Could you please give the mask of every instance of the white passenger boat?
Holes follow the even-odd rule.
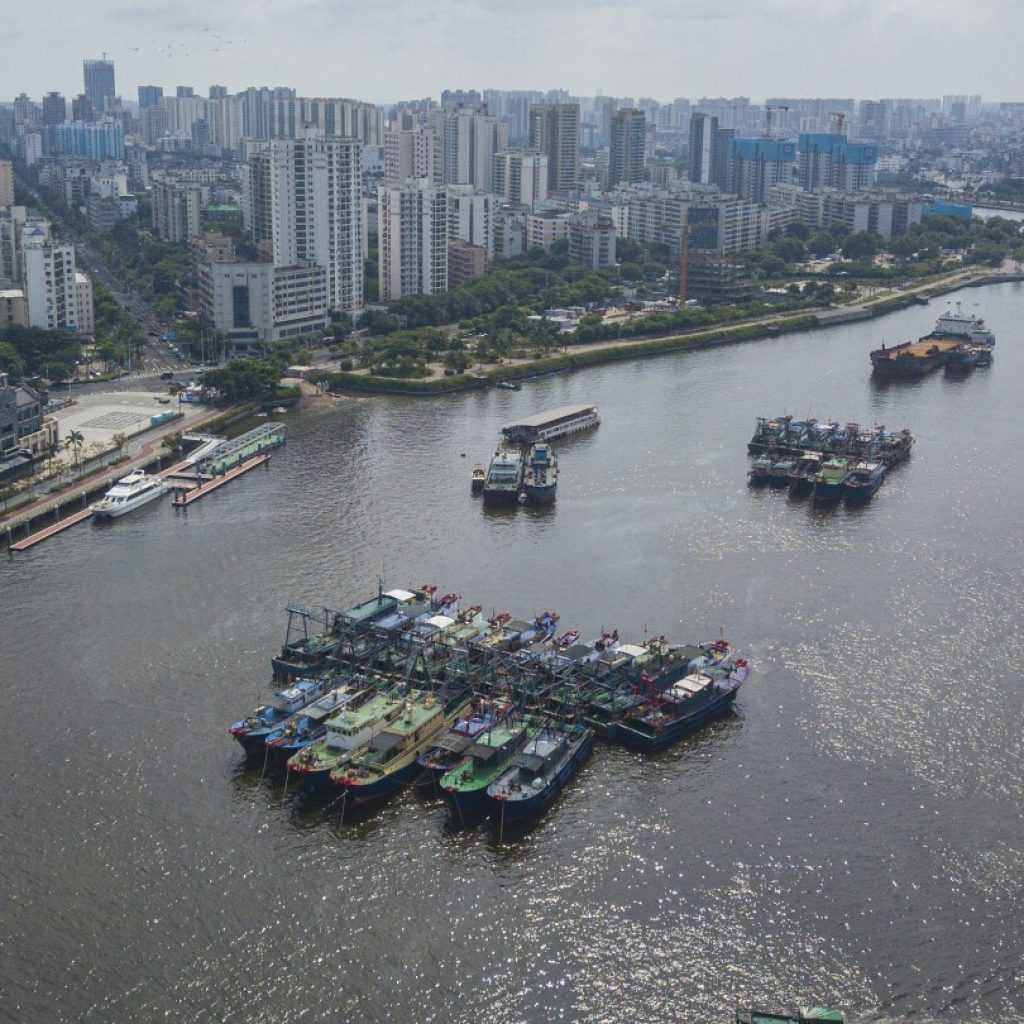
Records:
[[[150,475],[141,470],[137,470],[118,480],[114,486],[110,488],[101,500],[90,506],[95,516],[103,518],[114,518],[138,508],[167,493],[168,487],[160,477]]]

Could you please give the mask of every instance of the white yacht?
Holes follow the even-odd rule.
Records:
[[[167,493],[168,487],[160,477],[150,475],[141,470],[137,470],[118,480],[114,486],[110,488],[101,500],[90,506],[93,513],[98,517],[114,518],[133,510]]]

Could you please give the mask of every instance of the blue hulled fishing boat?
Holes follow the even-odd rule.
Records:
[[[615,729],[614,738],[632,747],[651,753],[661,750],[725,713],[731,706],[748,673],[746,660],[738,659],[728,664],[720,663],[717,668],[694,672],[661,691],[652,690],[647,701],[627,714]]]
[[[885,478],[887,469],[884,463],[860,462],[853,467],[843,483],[843,496],[846,503],[850,505],[863,504],[869,501],[879,489]]]
[[[494,804],[494,809],[504,825],[522,823],[539,817],[554,801],[569,781],[591,755],[595,733],[587,726],[543,728],[530,739],[517,756],[513,767],[487,788],[487,795]]]
[[[257,707],[250,716],[231,725],[228,730],[239,742],[248,755],[263,753],[267,737],[296,714],[323,695],[332,683],[328,677],[310,679],[300,679],[292,686],[278,692],[265,704]]]

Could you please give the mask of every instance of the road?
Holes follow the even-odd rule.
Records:
[[[178,373],[190,372],[190,366],[171,345],[163,340],[166,328],[150,305],[126,283],[115,275],[103,257],[65,218],[61,210],[52,208],[29,182],[19,177],[18,185],[33,198],[37,207],[53,220],[60,227],[62,237],[74,243],[76,251],[76,264],[101,283],[119,305],[127,311],[139,325],[145,340],[138,371],[158,374],[169,370]]]

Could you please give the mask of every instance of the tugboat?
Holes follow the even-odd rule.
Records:
[[[522,497],[527,503],[537,506],[549,504],[554,500],[558,477],[558,458],[546,442],[538,442],[531,449],[527,458],[522,485]]]
[[[805,452],[789,475],[788,492],[790,498],[801,498],[810,493],[813,485],[813,479],[820,470],[823,458],[823,452]]]
[[[517,502],[523,476],[523,457],[518,451],[502,447],[497,450],[490,463],[482,490],[484,504],[488,506],[509,506]]]
[[[477,464],[472,471],[471,480],[471,489],[472,493],[478,493],[483,490],[486,480],[487,475],[486,471],[482,465]]]
[[[974,369],[980,364],[982,353],[980,347],[964,344],[948,352],[945,367],[947,374],[966,373]]]
[[[843,493],[843,484],[850,471],[849,462],[843,458],[835,457],[826,460],[813,479],[813,507],[825,507],[836,504],[841,498]]]
[[[536,818],[549,807],[568,782],[589,757],[593,749],[594,733],[589,727],[576,726],[568,728],[544,728],[530,739],[516,758],[514,766],[487,788],[487,795],[496,804],[495,813],[500,815],[502,825],[520,823]]]
[[[864,504],[868,502],[878,490],[885,478],[887,469],[884,463],[878,462],[860,462],[855,465],[843,483],[843,497],[848,505]]]
[[[844,1024],[844,1016],[840,1011],[822,1007],[801,1007],[796,1017],[782,1015],[756,1009],[737,1009],[735,1016],[736,1024],[817,1024],[817,1022],[827,1022],[827,1024]]]

